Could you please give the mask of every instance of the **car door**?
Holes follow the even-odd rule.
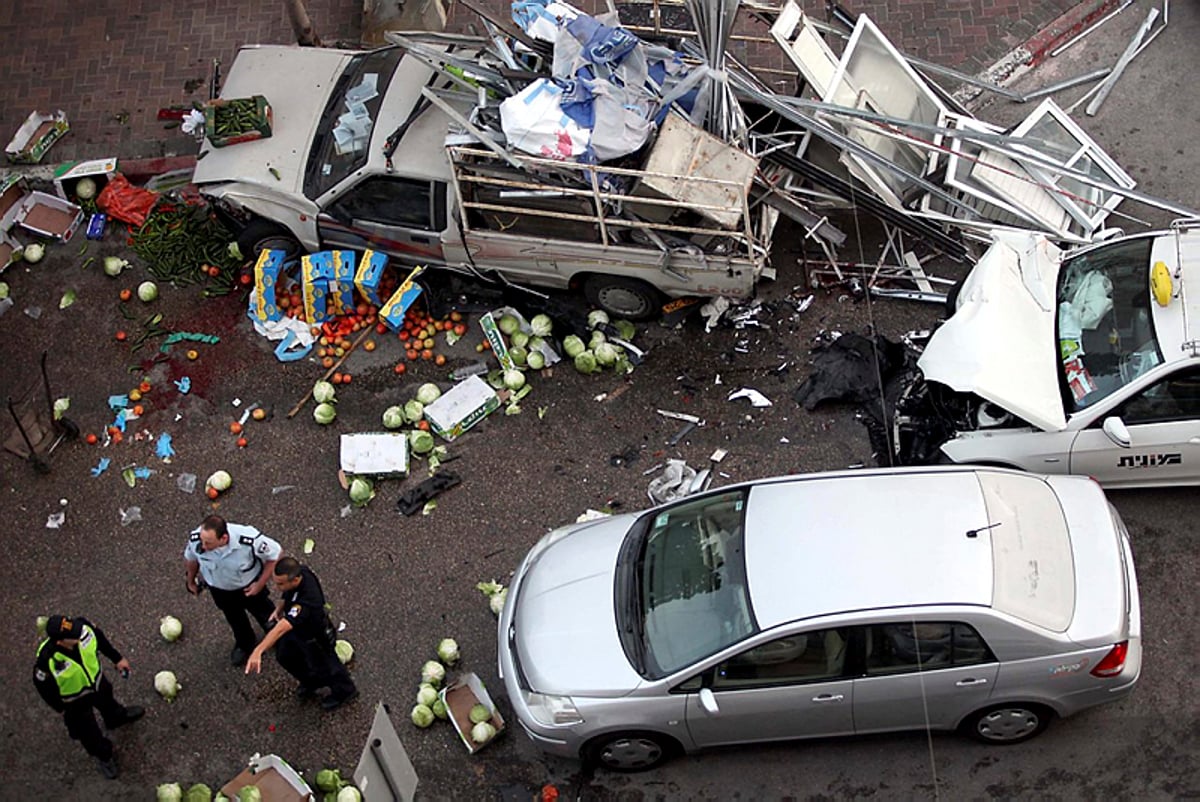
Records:
[[[863,675],[854,681],[854,719],[856,733],[863,733],[931,727],[937,729],[953,728],[964,715],[985,705],[995,685],[999,664],[976,631],[966,623],[945,621],[931,622],[922,621],[864,626],[865,656]]]
[[[1194,366],[1178,370],[1138,391],[1079,432],[1071,448],[1071,473],[1091,475],[1108,487],[1200,482],[1200,367]],[[1103,420],[1110,416],[1120,417],[1128,430],[1130,445],[1124,448],[1114,443],[1103,430]]]
[[[846,676],[846,628],[840,628],[787,635],[742,652],[718,664],[707,677],[705,690],[711,692],[716,709],[706,709],[700,692],[689,693],[685,721],[696,746],[702,746],[849,734],[853,732],[852,705],[853,681]]]
[[[318,218],[318,233],[323,246],[361,250],[369,248],[382,251],[408,264],[438,263],[442,261],[441,232],[446,228],[446,183],[414,180],[398,176],[370,176],[354,185],[325,206]]]

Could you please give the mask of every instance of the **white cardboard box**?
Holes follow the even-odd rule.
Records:
[[[248,767],[220,788],[220,792],[233,800],[237,800],[240,789],[248,785],[256,786],[260,792],[262,802],[309,802],[316,798],[311,788],[299,774],[283,759],[273,754],[262,756],[256,755],[250,759]]]
[[[478,376],[469,376],[457,384],[424,409],[424,415],[434,431],[448,441],[455,439],[499,407],[500,399],[494,390]]]
[[[340,440],[340,467],[346,474],[370,476],[399,477],[408,475],[409,463],[408,436],[402,432],[375,432],[368,433],[342,434]]]
[[[458,676],[454,682],[441,690],[439,695],[448,712],[450,720],[470,753],[474,754],[497,738],[505,730],[505,722],[480,679],[473,673],[466,673]],[[476,704],[483,704],[491,714],[490,722],[496,731],[496,736],[483,744],[478,744],[473,741],[470,734],[472,726],[469,716],[470,710]]]

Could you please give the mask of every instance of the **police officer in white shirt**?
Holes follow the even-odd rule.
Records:
[[[259,641],[245,613],[252,614],[265,632],[272,624],[270,619],[275,608],[270,600],[268,587],[275,564],[281,554],[281,547],[277,542],[251,526],[228,523],[220,516],[210,515],[192,532],[184,552],[188,593],[198,595],[203,588],[197,581],[198,574],[211,592],[215,603],[225,616],[234,634],[235,642],[230,659],[234,666],[242,666]]]

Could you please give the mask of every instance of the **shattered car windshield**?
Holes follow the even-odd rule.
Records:
[[[634,569],[630,574],[632,595],[641,602],[625,613],[639,618],[645,657],[645,674],[658,678],[671,674],[740,640],[756,631],[746,586],[744,556],[745,489],[683,502],[666,510],[656,512],[636,536],[643,539]]]
[[[317,126],[305,171],[304,194],[314,200],[367,163],[371,134],[392,77],[404,51],[393,46],[358,55],[351,60],[336,83]]]
[[[1157,343],[1150,306],[1149,283],[1150,238],[1138,238],[1089,251],[1064,262],[1058,278],[1057,330],[1062,370],[1064,400],[1069,414],[1092,406],[1162,362],[1162,354]]]

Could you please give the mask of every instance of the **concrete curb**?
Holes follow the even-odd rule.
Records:
[[[1044,61],[1052,50],[1080,32],[1117,6],[1120,0],[1086,0],[1066,12],[978,75],[980,79],[1003,85],[1015,79]],[[979,96],[983,90],[972,89],[961,93],[967,96],[958,98],[963,102],[969,102]]]

